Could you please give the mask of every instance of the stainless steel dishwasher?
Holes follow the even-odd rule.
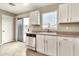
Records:
[[[36,50],[36,34],[32,34],[28,33],[26,35],[28,38],[28,43],[27,48],[30,49],[37,51]]]

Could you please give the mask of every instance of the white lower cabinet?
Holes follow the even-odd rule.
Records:
[[[36,48],[38,52],[43,53],[44,53],[44,35],[36,35],[36,40],[37,38],[36,43]]]
[[[72,55],[76,56],[79,56],[79,37],[67,37],[59,36],[55,36],[41,35],[37,35],[37,39],[36,37],[37,41],[37,47],[36,45],[37,49],[37,53],[38,52],[48,55],[53,56],[59,55],[57,56],[74,56]]]
[[[73,56],[73,38],[67,37],[58,37],[58,55],[61,56]]]
[[[58,49],[56,48],[56,43],[57,43],[56,36],[47,36],[46,34],[45,39],[46,40],[45,45],[47,45],[45,46],[45,52],[48,55],[56,56],[56,49]],[[46,46],[47,46],[47,47]]]
[[[56,42],[56,36],[52,36],[44,35],[37,35],[37,52],[39,52],[43,53],[47,55],[56,56],[56,48],[57,50],[56,45],[57,40]]]
[[[79,38],[75,38],[74,41],[74,54],[75,56],[79,56]]]

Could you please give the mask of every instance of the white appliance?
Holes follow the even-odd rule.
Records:
[[[32,34],[28,33],[26,34],[28,38],[28,45],[27,43],[28,48],[36,51],[36,34]]]

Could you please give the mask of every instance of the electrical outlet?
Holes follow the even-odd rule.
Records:
[[[66,30],[69,30],[69,28],[70,27],[66,26]]]

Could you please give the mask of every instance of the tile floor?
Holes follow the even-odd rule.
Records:
[[[12,43],[7,43],[0,46],[0,56],[26,56],[26,47],[24,43],[20,42],[10,42]]]
[[[26,48],[26,47],[25,43],[21,42],[10,42],[12,43],[7,43],[0,46],[0,56],[45,56],[45,55],[34,51]]]
[[[45,55],[32,50],[28,49],[27,48],[26,54],[27,52],[27,56],[47,56]]]

